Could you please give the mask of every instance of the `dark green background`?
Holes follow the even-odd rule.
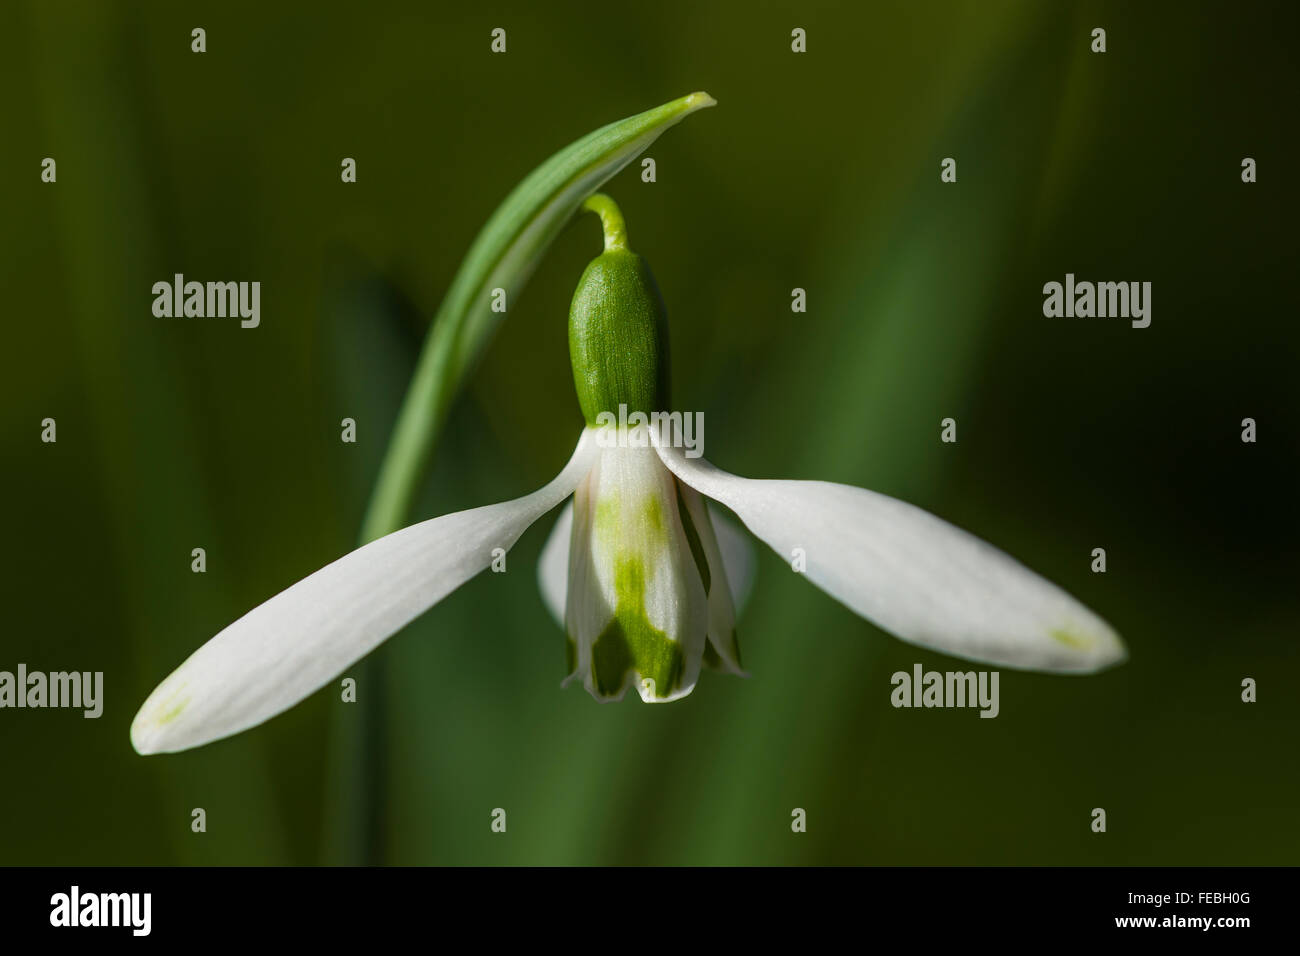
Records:
[[[8,3],[0,30],[3,362],[0,425],[8,516],[0,668],[104,670],[106,709],[97,722],[70,711],[0,711],[0,863],[274,863],[369,859],[405,863],[1296,863],[1300,835],[1297,756],[1297,417],[1295,23],[1282,5],[993,3],[775,4],[51,3]],[[246,610],[349,549],[423,330],[475,232],[507,191],[546,156],[590,129],[700,88],[720,101],[657,142],[658,183],[642,184],[634,165],[609,184],[662,287],[672,319],[675,407],[705,412],[707,457],[740,475],[841,480],[906,498],[996,543],[1092,605],[1126,636],[1132,660],[1098,677],[1067,678],[1002,671],[1000,716],[890,708],[891,672],[957,664],[892,639],[820,593],[765,549],[740,631],[751,680],[705,675],[692,697],[669,706],[599,705],[578,688],[560,691],[564,643],[539,599],[534,570],[549,518],[510,553],[510,574],[481,576],[384,646],[360,672],[367,707],[340,704],[336,685],[257,730],[180,756],[138,757],[127,729],[146,693],[192,650]],[[582,267],[600,248],[593,220],[562,234],[457,405],[417,512],[419,518],[512,497],[541,486],[566,458],[581,424],[566,358],[566,306]],[[1153,324],[1043,318],[1041,286],[1069,272],[1086,279],[1153,281]],[[153,317],[151,285],[172,277],[262,281],[262,323]],[[358,793],[376,800],[370,827],[355,820]],[[359,444],[339,442],[341,417],[359,420]],[[341,157],[358,159],[359,183],[339,183]],[[488,53],[494,26],[508,29],[508,54]],[[956,446],[937,440],[944,416],[960,423]],[[1108,53],[1088,52],[1092,27],[1108,29]],[[792,287],[808,289],[808,314],[790,314]],[[1259,420],[1258,444],[1238,441],[1244,416]],[[791,27],[808,30],[808,54],[790,53]],[[207,548],[208,573],[190,573],[190,548]],[[1240,182],[1241,157],[1259,161],[1259,183]],[[1239,702],[1244,676],[1259,680],[1259,703]],[[944,156],[958,159],[958,184],[939,183]],[[43,417],[58,419],[57,445],[38,441]],[[208,53],[190,53],[191,27],[207,28]],[[57,158],[58,184],[39,182],[43,157]],[[808,833],[790,833],[791,808],[808,810]],[[1108,810],[1108,833],[1090,833],[1091,808]],[[509,811],[507,835],[489,831],[493,807]],[[190,808],[202,806],[209,832],[190,833]],[[1088,570],[1096,546],[1109,554],[1108,574]]]

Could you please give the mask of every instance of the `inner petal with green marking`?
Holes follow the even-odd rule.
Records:
[[[575,493],[565,624],[573,644],[570,679],[580,679],[592,695],[603,700],[620,699],[631,683],[647,703],[678,699],[693,690],[704,653],[708,619],[708,599],[689,516],[680,509],[677,482],[650,447],[635,447],[621,439],[617,429],[606,431],[608,441],[595,468]]]

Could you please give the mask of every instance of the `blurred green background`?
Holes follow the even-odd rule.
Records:
[[[0,54],[4,90],[2,295],[7,311],[0,427],[10,524],[0,668],[103,670],[106,702],[99,721],[72,711],[0,710],[0,863],[774,863],[1295,864],[1299,847],[1297,382],[1294,19],[1285,7],[1254,3],[504,4],[30,3],[7,5]],[[336,684],[261,728],[181,756],[137,757],[127,729],[142,699],[183,657],[242,613],[353,546],[371,482],[427,323],[478,228],[511,187],[549,154],[595,127],[700,88],[720,101],[653,145],[659,181],[642,184],[636,163],[609,184],[671,310],[676,407],[705,412],[708,458],[740,475],[838,480],[906,498],[992,541],[1092,605],[1128,639],[1131,661],[1098,677],[1001,673],[1001,716],[890,708],[891,672],[959,664],[894,640],[823,595],[764,548],[740,633],[751,680],[705,674],[692,697],[669,706],[599,705],[578,687],[563,691],[564,641],[540,601],[534,570],[550,518],[521,539],[505,575],[482,575],[388,643],[358,669],[365,706],[340,703]],[[600,248],[595,222],[578,220],[559,238],[455,408],[418,509],[419,518],[518,496],[544,484],[568,456],[581,423],[566,357],[566,308],[580,270]],[[1041,285],[1064,277],[1153,281],[1153,324],[1043,318]],[[151,285],[178,272],[200,280],[260,280],[262,323],[153,317]],[[1107,548],[1109,573],[1089,573],[1091,548]],[[508,54],[489,54],[489,31],[508,30]],[[342,157],[358,159],[358,183],[339,183]],[[343,416],[358,420],[358,444],[338,441]],[[1241,157],[1258,160],[1259,183],[1240,182]],[[945,416],[958,419],[958,444],[938,442]],[[1108,833],[1089,832],[1091,808],[1107,808]],[[1258,444],[1238,440],[1244,416],[1258,419]],[[1108,53],[1088,52],[1093,27],[1108,30]],[[940,183],[939,162],[957,158],[958,184]],[[808,289],[808,313],[789,312],[793,287]],[[58,419],[58,444],[38,440],[45,416]],[[39,181],[43,157],[57,158],[58,184]],[[191,548],[207,548],[207,574],[190,572]],[[1259,681],[1259,703],[1239,701],[1245,676]],[[808,30],[808,53],[790,53],[794,26]],[[489,831],[494,807],[508,810],[508,834]],[[189,52],[194,26],[206,28],[208,53]],[[807,809],[808,833],[790,832],[793,807]],[[190,832],[192,807],[207,810],[207,833]]]

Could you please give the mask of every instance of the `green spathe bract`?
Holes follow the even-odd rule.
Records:
[[[525,178],[495,211],[472,244],[435,317],[388,446],[363,525],[362,542],[372,540],[403,527],[418,480],[423,475],[447,411],[464,375],[481,353],[503,314],[491,310],[492,289],[505,289],[507,308],[524,286],[538,261],[580,203],[654,142],[660,134],[690,114],[716,103],[707,93],[697,92],[596,130],[554,155]]]
[[[587,200],[583,207],[600,215],[605,236],[605,250],[589,264],[580,279],[570,305],[569,348],[578,399],[588,425],[598,426],[598,417],[603,411],[618,417],[621,405],[631,412],[651,413],[668,409],[669,396],[668,331],[666,310],[658,286],[644,260],[628,248],[626,229],[620,211],[609,197],[598,194]]]

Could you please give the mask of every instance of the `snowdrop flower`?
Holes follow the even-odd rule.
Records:
[[[1095,671],[1124,659],[1124,646],[1109,625],[1080,603],[995,548],[914,506],[864,489],[816,481],[756,480],[734,476],[686,453],[666,430],[609,424],[623,405],[646,418],[668,408],[667,323],[662,298],[645,262],[628,248],[623,220],[612,200],[597,194],[585,206],[601,215],[606,249],[584,271],[571,306],[569,340],[577,394],[587,424],[569,461],[551,483],[524,497],[416,523],[353,551],[258,606],[202,646],[150,694],[132,724],[132,743],[141,754],[185,750],[254,727],[301,701],[507,552],[528,527],[572,496],[541,556],[540,576],[544,598],[567,632],[569,676],[600,700],[619,699],[632,686],[646,703],[677,700],[693,691],[703,665],[742,675],[734,618],[750,573],[746,552],[729,523],[716,522],[704,499],[720,502],[787,561],[800,555],[807,579],[853,610],[901,639],[958,657],[1016,668],[1078,673]]]

